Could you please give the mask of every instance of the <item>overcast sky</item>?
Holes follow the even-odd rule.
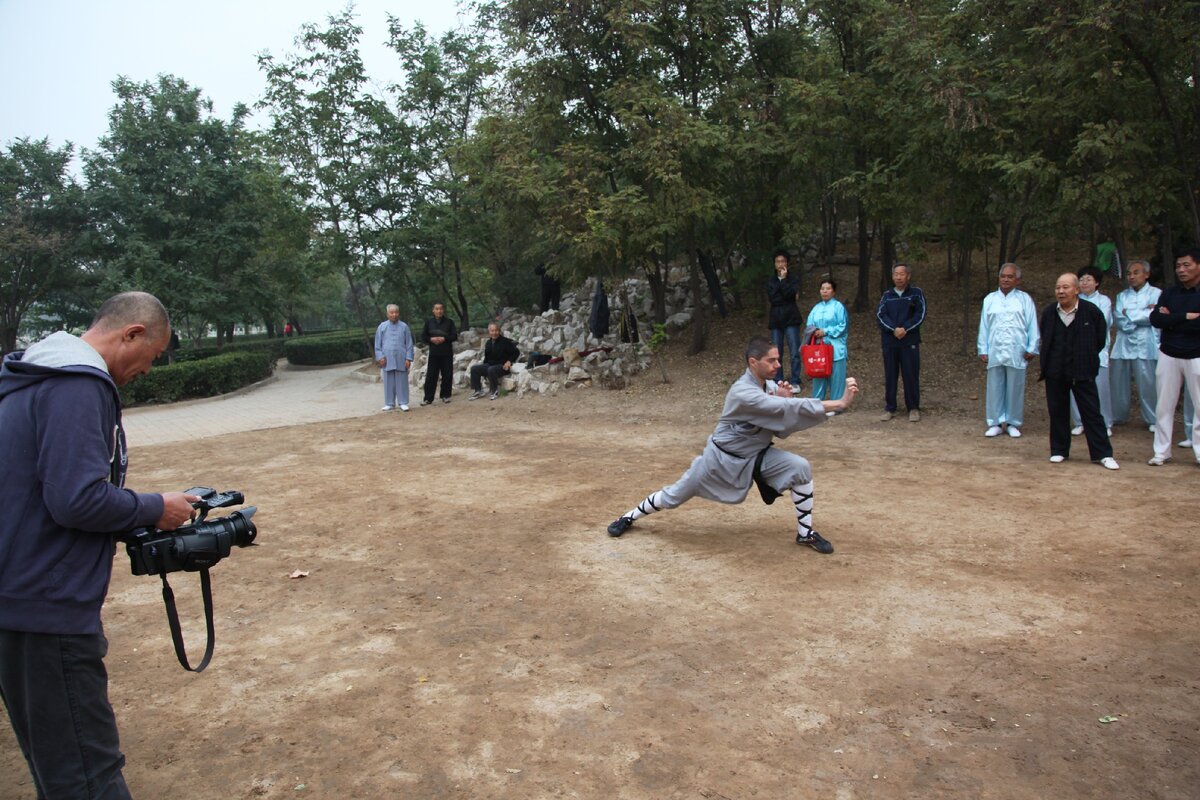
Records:
[[[235,103],[253,104],[261,96],[265,83],[255,57],[265,50],[278,57],[294,52],[294,39],[304,22],[324,23],[328,15],[346,8],[345,0],[207,0],[201,3],[172,0],[0,0],[0,148],[19,137],[48,138],[56,148],[69,141],[80,147],[93,148],[107,129],[107,113],[116,102],[110,84],[119,74],[138,82],[154,80],[160,73],[179,76],[214,102],[215,114],[227,120]],[[382,86],[400,79],[398,60],[385,45],[388,13],[411,25],[419,20],[435,35],[457,27],[461,23],[454,0],[359,0],[354,4],[359,25],[364,29],[360,49],[368,75]]]

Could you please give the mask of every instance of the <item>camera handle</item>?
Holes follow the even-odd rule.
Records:
[[[160,573],[163,585],[163,596],[175,651],[180,664],[187,670],[199,673],[207,667],[213,654],[215,641],[211,587],[211,583],[208,569],[201,569],[200,579],[207,631],[207,645],[203,658],[195,668],[190,665],[187,657],[173,592],[168,582],[165,571]]]

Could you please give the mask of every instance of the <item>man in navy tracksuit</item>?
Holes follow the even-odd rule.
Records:
[[[166,311],[154,296],[133,291],[108,299],[81,338],[59,331],[25,351],[7,355],[0,370],[0,507],[5,513],[0,516],[0,693],[40,798],[128,798],[114,713],[107,695],[107,675],[103,661],[108,649],[99,614],[109,586],[115,549],[114,533],[150,525],[171,531],[190,518],[195,497],[181,493],[141,494],[123,488],[127,458],[117,387],[146,372],[168,344],[171,331]]]
[[[885,385],[885,411],[880,420],[891,420],[897,408],[897,381],[902,375],[905,402],[910,422],[920,421],[920,397],[919,380],[920,358],[920,327],[925,320],[926,310],[925,297],[920,289],[910,285],[911,271],[906,264],[897,264],[891,272],[895,288],[885,292],[879,302],[876,318],[881,332]]]

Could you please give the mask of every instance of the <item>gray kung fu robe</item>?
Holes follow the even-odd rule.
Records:
[[[695,496],[727,504],[736,504],[744,501],[752,484],[756,457],[777,437],[783,439],[798,431],[813,427],[827,420],[822,402],[813,398],[783,398],[775,395],[775,382],[767,380],[764,388],[748,369],[728,390],[721,416],[704,450],[675,484],[664,488],[658,506],[662,508],[674,508]],[[764,455],[761,470],[765,482],[783,495],[791,487],[812,482],[811,464],[801,456],[771,447]]]

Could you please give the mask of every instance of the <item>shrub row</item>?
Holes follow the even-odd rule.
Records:
[[[305,366],[319,366],[345,363],[373,357],[374,345],[372,340],[356,330],[319,335],[311,335],[285,340],[284,352],[289,364]]]
[[[174,353],[175,362],[195,361],[207,359],[232,352],[245,352],[266,353],[275,359],[282,358],[284,354],[284,340],[281,336],[273,339],[259,339],[243,341],[236,341],[231,344],[226,344],[221,349],[214,346],[188,347],[182,347]]]
[[[178,362],[174,364],[155,368],[150,373],[131,382],[120,390],[124,406],[140,403],[164,403],[193,398],[209,397],[230,392],[269,377],[272,373],[276,356],[266,351],[245,350],[238,352],[229,352],[203,360]]]

